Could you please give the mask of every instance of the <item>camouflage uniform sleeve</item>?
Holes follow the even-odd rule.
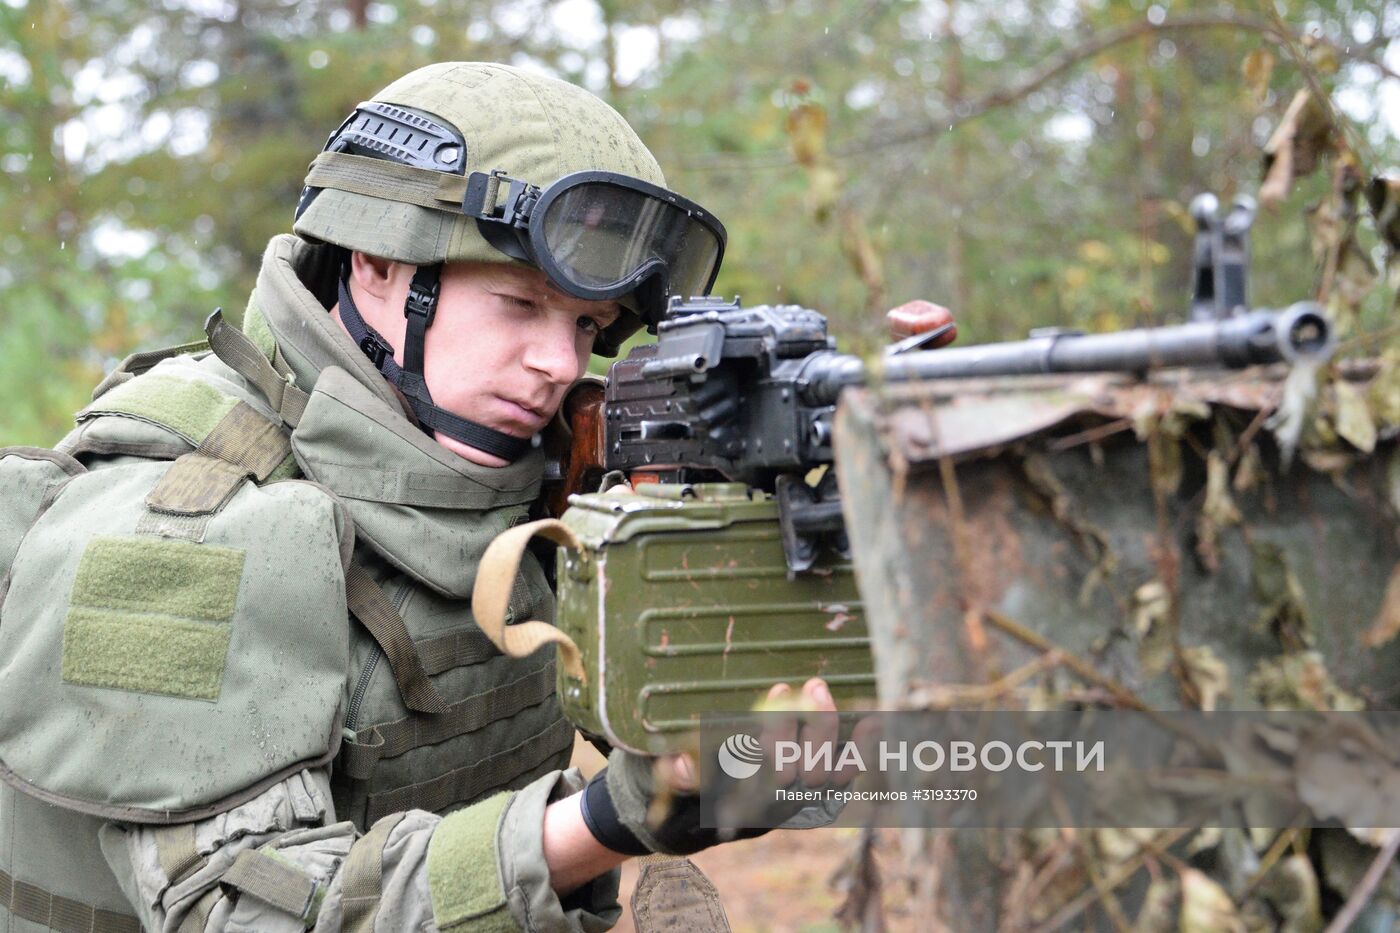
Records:
[[[203,822],[165,827],[108,824],[101,833],[104,854],[148,930],[169,933],[192,931],[356,931],[443,931],[479,933],[506,931],[599,933],[614,926],[621,913],[617,900],[619,872],[612,870],[562,900],[552,891],[541,844],[545,805],[582,788],[582,777],[572,769],[545,775],[518,791],[499,794],[442,818],[416,809],[383,818],[361,836],[349,822],[327,823],[331,800],[325,772],[301,772],[233,810]]]

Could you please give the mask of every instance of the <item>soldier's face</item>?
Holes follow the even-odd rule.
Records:
[[[555,414],[569,385],[585,372],[595,336],[621,313],[616,301],[588,301],[568,296],[550,286],[543,272],[499,263],[454,263],[444,267],[437,313],[425,339],[425,378],[435,403],[457,414],[513,436],[528,437],[542,429]],[[438,442],[466,459],[485,466],[503,466],[505,461],[438,433]]]

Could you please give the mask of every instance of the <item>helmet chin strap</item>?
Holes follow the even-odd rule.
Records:
[[[402,368],[394,358],[394,348],[366,322],[356,307],[348,287],[349,264],[347,260],[339,282],[339,304],[341,317],[352,338],[388,381],[397,386],[407,399],[424,432],[430,436],[436,431],[462,443],[510,462],[518,461],[533,445],[532,440],[515,437],[461,417],[433,403],[423,374],[426,331],[435,315],[442,264],[419,266],[414,275],[404,309],[407,325]]]

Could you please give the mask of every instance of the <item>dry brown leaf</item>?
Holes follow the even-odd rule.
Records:
[[[1386,839],[1381,838],[1376,841],[1364,843],[1345,833],[1327,831],[1314,834],[1324,882],[1334,891],[1351,892],[1359,885],[1377,855],[1374,849],[1384,845]],[[1377,891],[1378,897],[1393,903],[1400,898],[1400,885],[1393,870],[1386,874]]]
[[[1221,843],[1224,834],[1220,827],[1204,827],[1192,836],[1186,846],[1186,850],[1189,855],[1194,856],[1216,849]]]
[[[1400,832],[1400,828],[1386,827],[1349,827],[1348,832],[1359,841],[1376,848],[1381,848],[1388,844],[1395,834]]]
[[[788,113],[785,126],[794,158],[805,168],[810,168],[827,159],[826,143],[827,113],[820,104],[808,101],[794,106]]]
[[[1367,396],[1368,406],[1378,426],[1389,427],[1400,426],[1400,353],[1391,350],[1380,357],[1377,373],[1370,381]]]
[[[1224,455],[1218,450],[1211,450],[1207,456],[1207,481],[1204,501],[1196,523],[1196,552],[1206,570],[1212,574],[1219,569],[1219,534],[1224,529],[1238,524],[1243,517],[1229,493],[1229,467]]]
[[[1197,869],[1187,868],[1180,872],[1182,901],[1179,923],[1179,933],[1243,933],[1246,929],[1235,905],[1224,888]]]
[[[1336,379],[1332,385],[1336,405],[1335,428],[1338,435],[1359,450],[1369,453],[1374,450],[1377,439],[1377,429],[1368,407],[1366,398],[1360,390],[1344,379]]]
[[[1288,561],[1287,553],[1279,544],[1259,538],[1249,541],[1251,556],[1250,570],[1252,595],[1262,607],[1256,620],[1256,626],[1273,634],[1286,651],[1295,651],[1312,645],[1312,634],[1304,590]]]
[[[1377,176],[1371,180],[1366,192],[1367,200],[1374,218],[1376,230],[1389,247],[1393,256],[1400,251],[1400,176]]]
[[[1251,843],[1257,853],[1263,853],[1269,849],[1277,838],[1279,833],[1276,829],[1253,825],[1248,830]]]
[[[879,933],[886,929],[881,889],[882,883],[879,867],[874,852],[875,831],[867,828],[862,833],[855,847],[832,876],[831,883],[845,894],[841,903],[833,915],[843,930]]]
[[[1337,249],[1342,235],[1343,223],[1331,201],[1324,201],[1307,206],[1305,215],[1309,234],[1309,246],[1314,259],[1320,263],[1325,262],[1328,256]]]
[[[823,164],[811,168],[808,174],[808,187],[807,196],[809,208],[818,222],[825,222],[838,202],[841,190],[842,180],[839,172],[831,166]]]
[[[1134,828],[1096,828],[1088,831],[1090,841],[1101,867],[1116,868],[1134,859],[1145,847],[1153,842],[1158,831],[1152,829]]]
[[[1174,495],[1179,488],[1183,477],[1183,464],[1179,436],[1160,430],[1153,433],[1148,441],[1149,476],[1153,492],[1164,499]]]
[[[1293,366],[1285,380],[1282,397],[1278,406],[1265,424],[1274,434],[1279,447],[1282,466],[1287,468],[1310,421],[1316,399],[1319,368],[1316,364],[1300,363]]]
[[[1031,486],[1043,499],[1054,518],[1071,533],[1084,554],[1094,561],[1094,566],[1087,575],[1080,589],[1079,598],[1081,604],[1087,604],[1097,587],[1105,580],[1111,578],[1117,566],[1116,554],[1111,548],[1107,535],[1086,519],[1055,472],[1048,459],[1039,454],[1029,454],[1022,462],[1025,477]]]
[[[1317,652],[1307,651],[1287,654],[1259,661],[1248,680],[1248,687],[1264,708],[1272,710],[1361,711],[1366,705],[1357,697],[1339,688]]]
[[[1340,480],[1356,461],[1358,455],[1341,450],[1306,449],[1300,455],[1302,459],[1310,468],[1316,472],[1329,475]]]
[[[1339,299],[1354,316],[1361,305],[1376,283],[1377,271],[1372,261],[1356,240],[1354,226],[1351,233],[1342,245],[1334,285]]]
[[[1287,197],[1295,179],[1311,174],[1324,156],[1336,151],[1337,143],[1329,115],[1308,89],[1297,92],[1264,149],[1264,180],[1259,190],[1258,199],[1261,205],[1271,209]]]
[[[846,207],[841,213],[840,223],[841,229],[840,239],[841,249],[867,289],[867,301],[874,307],[883,308],[884,278],[881,254],[870,234],[867,224],[858,211]]]
[[[1166,585],[1157,579],[1137,588],[1133,595],[1132,624],[1138,647],[1138,659],[1142,675],[1150,679],[1168,668],[1173,655],[1175,626],[1173,618],[1171,595]]]
[[[1273,156],[1266,156],[1266,164],[1265,176],[1259,190],[1259,203],[1263,208],[1272,210],[1288,196],[1292,186],[1294,175],[1293,146],[1285,144]]]
[[[1175,879],[1167,875],[1160,875],[1150,883],[1144,897],[1142,906],[1134,923],[1133,933],[1174,933],[1177,926],[1174,922],[1180,898],[1180,887]]]
[[[1241,454],[1232,485],[1233,490],[1237,493],[1243,494],[1252,490],[1258,485],[1260,478],[1263,474],[1263,466],[1257,446],[1252,444]]]
[[[1259,48],[1247,53],[1241,64],[1242,76],[1256,103],[1262,105],[1268,97],[1269,83],[1273,73],[1275,62],[1273,54],[1267,49]]]
[[[1361,636],[1361,643],[1368,647],[1377,647],[1393,639],[1400,631],[1400,562],[1393,569],[1383,597],[1380,611],[1372,624]]]
[[[1268,901],[1282,922],[1277,928],[1280,933],[1316,933],[1323,928],[1320,899],[1320,884],[1312,863],[1305,855],[1295,854],[1285,857],[1264,877],[1260,886],[1260,895]]]
[[[1308,61],[1319,75],[1334,75],[1340,70],[1340,60],[1336,48],[1329,43],[1318,41],[1308,50]]]
[[[1230,695],[1229,668],[1210,646],[1203,645],[1183,649],[1180,653],[1181,674],[1182,684],[1191,701],[1200,709],[1207,712],[1216,710],[1219,698]]]

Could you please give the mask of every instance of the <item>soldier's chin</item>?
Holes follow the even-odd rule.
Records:
[[[453,438],[447,436],[440,432],[435,432],[434,436],[436,441],[445,448],[472,463],[487,467],[503,467],[509,465],[509,461],[466,444]]]

